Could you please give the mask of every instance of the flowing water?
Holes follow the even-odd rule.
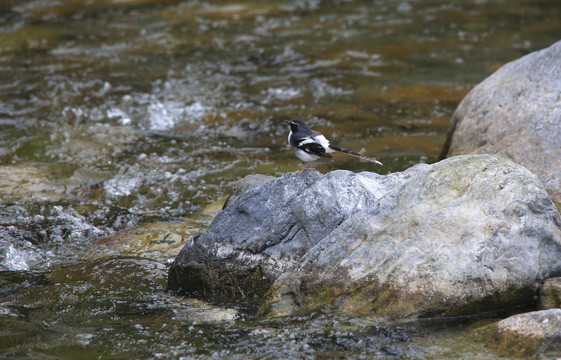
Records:
[[[236,303],[222,308],[165,292],[167,266],[189,237],[206,228],[237,179],[255,173],[278,175],[302,168],[286,143],[288,128],[281,120],[297,118],[322,131],[333,143],[376,157],[385,164],[380,167],[340,154],[333,163],[320,163],[315,167],[322,172],[339,169],[385,173],[399,171],[419,162],[436,162],[453,112],[465,93],[504,63],[550,45],[561,36],[561,4],[558,0],[398,1],[291,1],[65,0],[1,0],[0,13],[0,358],[293,358],[445,358],[500,357],[476,342],[464,341],[463,323],[381,325],[374,319],[344,319],[320,316],[273,322],[252,320],[251,312]]]

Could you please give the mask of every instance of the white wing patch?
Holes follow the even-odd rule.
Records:
[[[323,146],[327,153],[331,153],[335,152],[334,150],[329,147],[330,143],[323,135],[319,134],[319,135],[313,137],[312,140],[313,141]]]
[[[303,145],[311,143],[316,143],[322,146],[326,151],[327,152],[335,152],[329,146],[329,141],[322,135],[317,135],[313,137],[308,137],[302,138],[298,144],[299,147],[303,146]]]
[[[303,137],[298,144],[298,147],[300,147],[306,144],[312,143],[316,143],[318,141],[316,141],[311,137]]]

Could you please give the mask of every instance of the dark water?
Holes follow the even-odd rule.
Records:
[[[332,142],[382,160],[382,168],[340,154],[334,163],[316,165],[320,171],[343,169],[384,173],[399,171],[419,162],[435,162],[444,142],[449,119],[463,95],[501,65],[557,41],[561,32],[561,4],[557,1],[328,1],[261,2],[120,0],[4,0],[0,2],[0,350],[0,358],[104,358],[275,357],[444,358],[497,357],[481,345],[458,341],[461,330],[420,330],[414,327],[381,327],[372,319],[289,319],[282,323],[264,323],[236,315],[238,309],[223,310],[165,293],[167,265],[188,238],[207,226],[236,179],[255,172],[276,175],[302,167],[286,144],[287,129],[282,119],[300,118],[328,136]]]

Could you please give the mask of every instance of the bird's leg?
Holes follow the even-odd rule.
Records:
[[[298,174],[300,174],[304,172],[305,171],[311,170],[315,168],[312,167],[312,162],[310,161],[305,163],[305,167],[303,167],[299,172],[298,170]]]
[[[312,167],[312,163],[311,161],[306,163],[306,168],[305,166],[304,171],[309,170],[315,169]]]

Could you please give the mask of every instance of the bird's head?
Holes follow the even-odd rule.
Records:
[[[286,122],[290,127],[292,132],[294,133],[300,129],[306,129],[307,127],[305,123],[303,121],[299,120],[284,120],[285,124]]]

